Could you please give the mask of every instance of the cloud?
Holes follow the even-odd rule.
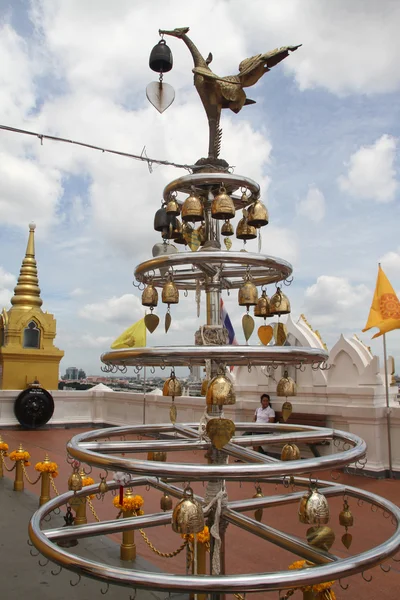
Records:
[[[297,208],[297,212],[298,214],[306,217],[312,221],[318,223],[324,218],[325,214],[325,199],[323,194],[318,188],[314,186],[310,186],[306,197],[298,203]]]
[[[87,304],[79,311],[79,316],[94,321],[105,322],[112,322],[122,324],[132,323],[139,319],[143,314],[143,307],[139,299],[132,294],[125,294],[119,297],[113,297],[102,302],[97,303]]]
[[[70,292],[70,296],[73,297],[79,297],[87,293],[85,290],[79,287],[77,287]]]
[[[396,172],[394,166],[397,142],[392,136],[385,134],[380,137],[375,143],[370,146],[363,146],[351,156],[348,166],[348,172],[346,176],[340,176],[338,179],[340,189],[354,197],[361,199],[374,200],[381,203],[385,203],[394,200],[399,183],[396,179]]]
[[[8,272],[0,265],[0,312],[3,306],[4,307],[8,308],[11,298],[13,294],[13,289],[16,284],[16,279],[14,275]]]
[[[114,338],[109,336],[95,336],[91,334],[82,335],[80,340],[77,341],[77,345],[81,347],[93,348],[98,349],[106,349],[112,342]]]

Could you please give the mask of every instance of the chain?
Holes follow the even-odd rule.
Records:
[[[38,477],[35,481],[31,481],[27,473],[26,468],[23,461],[21,461],[21,464],[23,472],[27,480],[31,485],[35,485],[40,479],[42,475],[42,472],[41,474],[40,472]]]
[[[16,467],[16,462],[15,462],[13,467],[12,468],[8,468],[5,462],[3,452],[2,450],[0,453],[1,454],[1,458],[3,465],[8,472],[12,472]]]
[[[50,474],[50,482],[53,489],[57,497],[58,495],[59,497],[59,493],[54,482],[54,479],[51,473]]]
[[[94,517],[97,522],[100,522],[100,519],[97,514],[94,507],[92,502],[89,496],[86,498],[90,509]]]
[[[151,542],[145,533],[142,529],[139,529],[139,531],[144,540],[151,550],[159,556],[165,558],[171,558],[176,556],[181,552],[184,550],[188,543],[186,540],[177,550],[173,551],[175,552],[165,553],[161,552],[157,549],[155,547]]]

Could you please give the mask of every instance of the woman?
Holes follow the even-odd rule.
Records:
[[[272,424],[275,420],[275,412],[270,405],[270,396],[267,394],[262,394],[260,401],[261,405],[260,407],[256,409],[254,416],[254,422],[265,423],[271,422]]]

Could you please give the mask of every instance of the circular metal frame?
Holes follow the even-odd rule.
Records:
[[[179,289],[195,290],[197,280],[204,280],[206,276],[211,280],[216,277],[216,283],[222,288],[230,289],[239,288],[243,283],[243,279],[246,274],[250,275],[254,284],[258,286],[274,283],[287,279],[292,273],[292,266],[285,260],[265,255],[245,252],[211,251],[204,251],[200,250],[196,252],[180,252],[175,254],[161,255],[139,264],[136,268],[134,275],[137,281],[147,284],[151,281],[155,286],[161,286],[165,281],[165,276],[158,275],[156,271],[160,269],[166,270],[171,269],[173,273],[175,283]],[[187,265],[191,265],[187,270],[181,268]]]
[[[163,193],[163,198],[166,203],[174,192],[179,192],[190,193],[196,187],[203,189],[211,188],[211,190],[216,189],[223,185],[230,194],[238,189],[243,188],[250,190],[254,200],[260,196],[260,186],[252,179],[236,174],[223,172],[219,173],[197,173],[184,176],[174,180],[165,187]],[[251,201],[249,196],[247,204]]]

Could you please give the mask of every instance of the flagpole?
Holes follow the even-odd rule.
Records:
[[[386,340],[386,336],[384,332],[383,337],[384,366],[385,383],[386,399],[387,430],[388,447],[389,465],[389,477],[394,478],[393,468],[392,463],[392,451],[391,428],[391,412],[389,398],[389,389],[387,367],[387,359]]]

